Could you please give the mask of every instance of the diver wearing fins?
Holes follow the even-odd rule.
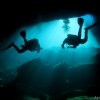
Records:
[[[14,47],[17,52],[19,53],[23,53],[28,50],[32,52],[35,51],[37,51],[38,54],[42,48],[40,46],[38,39],[32,39],[28,41],[26,38],[26,31],[24,30],[20,32],[20,34],[24,40],[24,45],[21,45],[22,48],[20,49],[14,44],[16,43],[12,43],[7,47],[3,49],[2,48],[2,52],[4,50],[10,49],[8,48]]]
[[[98,25],[98,22],[93,24],[94,25],[88,26],[90,27],[85,28],[85,34],[84,32],[85,36],[84,39],[81,39],[82,28],[84,21],[84,19],[82,18],[78,18],[78,22],[79,26],[78,37],[77,35],[69,34],[67,35],[68,37],[64,39],[64,40],[61,46],[62,46],[63,49],[64,47],[64,45],[67,44],[68,46],[68,48],[76,48],[76,47],[80,45],[78,44],[85,44],[88,40],[88,30],[97,25]]]

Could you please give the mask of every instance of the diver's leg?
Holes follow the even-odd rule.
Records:
[[[10,44],[10,45],[5,48],[1,50],[0,51],[3,51],[9,49],[9,48],[14,47],[18,53],[22,53],[26,51],[26,49],[24,48],[20,49],[13,43]]]
[[[85,28],[85,35],[84,39],[81,39],[81,44],[83,44],[87,42],[88,40],[88,30],[89,29]]]
[[[24,39],[25,46],[27,43],[27,42],[26,38],[22,38]]]
[[[82,29],[82,25],[80,25],[78,33],[78,38],[81,39],[81,35]]]
[[[78,34],[78,38],[81,39],[81,33],[84,20],[83,18],[78,18],[79,29]]]
[[[0,50],[3,51],[4,51],[12,47],[12,42],[10,45],[3,49]]]
[[[94,27],[94,26],[98,25],[98,21],[97,23],[95,23],[92,25],[86,28],[85,29],[85,35],[84,39],[81,39],[81,44],[83,44],[87,42],[88,40],[88,30]]]
[[[96,23],[95,23],[90,26],[89,26],[86,28],[84,29],[88,29],[86,30],[90,29],[99,24],[97,21]]]
[[[19,49],[13,42],[12,45],[18,53],[22,53],[26,51],[26,49],[25,48]]]
[[[24,40],[25,45],[27,42],[26,35],[26,31],[21,31],[20,34]]]

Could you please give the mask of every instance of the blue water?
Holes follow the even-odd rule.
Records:
[[[93,34],[95,34],[96,33],[91,32],[97,28],[95,26],[93,29],[89,30],[88,36],[89,38],[87,43],[82,45],[80,45],[75,49],[67,49],[67,48],[63,50],[61,47],[61,45],[63,41],[67,36],[67,34],[73,34],[77,35],[79,27],[77,23],[77,18],[79,17],[74,17],[76,18],[72,18],[66,19],[70,21],[69,22],[68,24],[69,28],[67,32],[65,32],[63,28],[64,22],[63,24],[63,19],[55,20],[49,22],[45,22],[39,23],[35,25],[31,26],[24,26],[17,30],[11,38],[10,37],[8,42],[7,40],[2,47],[4,47],[4,45],[7,45],[11,43],[11,42],[15,42],[16,45],[21,46],[21,44],[24,44],[24,42],[22,38],[19,33],[22,29],[26,30],[27,35],[27,39],[29,40],[35,38],[37,38],[38,39],[40,44],[43,49],[38,55],[36,52],[34,52],[26,51],[26,52],[22,54],[18,54],[15,50],[14,48],[10,48],[10,49],[4,52],[0,53],[0,59],[1,63],[0,63],[2,68],[13,68],[18,67],[24,63],[35,58],[39,58],[39,57],[45,61],[45,60],[49,60],[46,57],[50,56],[51,59],[49,63],[52,63],[52,61],[56,63],[61,62],[63,61],[68,63],[69,64],[74,64],[74,65],[78,64],[91,63],[92,60],[91,57],[96,54],[93,52],[91,47],[92,47],[96,48],[100,46],[99,45],[96,39]],[[85,21],[84,22],[82,33],[82,38],[84,38],[84,28],[90,25],[91,25],[96,22],[95,16],[88,14],[85,15],[80,17],[84,18]]]
[[[95,67],[95,61],[94,56],[100,51],[96,50],[100,47],[94,35],[97,29],[96,27],[93,28],[89,30],[87,43],[80,45],[76,48],[69,48],[65,47],[65,49],[60,48],[63,41],[67,36],[67,34],[72,34],[77,35],[79,27],[77,23],[77,18],[79,17],[73,17],[75,18],[71,18],[65,19],[69,21],[68,22],[66,26],[66,30],[68,28],[66,31],[63,27],[64,26],[63,19],[55,20],[47,22],[42,22],[35,25],[21,27],[19,30],[15,31],[8,41],[3,42],[5,43],[0,43],[0,48],[4,48],[12,42],[13,42],[20,48],[22,44],[24,44],[23,38],[20,35],[20,31],[25,30],[26,32],[26,36],[27,40],[32,40],[30,39],[36,38],[38,39],[40,44],[43,49],[39,53],[27,51],[23,53],[18,53],[13,47],[5,51],[1,52],[0,53],[0,88],[5,86],[6,83],[13,82],[14,78],[16,80],[14,84],[8,87],[8,90],[12,89],[14,92],[3,92],[8,94],[7,95],[14,93],[15,94],[15,88],[12,86],[14,85],[17,89],[18,94],[22,94],[22,96],[25,92],[25,95],[33,96],[34,98],[34,95],[38,97],[39,94],[47,92],[47,93],[55,96],[64,93],[68,92],[71,93],[77,93],[78,92],[81,96],[81,90],[83,93],[85,89],[85,92],[87,88],[98,84],[96,82],[97,77],[97,73],[96,73],[99,68],[97,66],[97,70]],[[84,23],[82,33],[82,38],[84,38],[84,28],[89,26],[96,22],[95,16],[93,15],[87,14],[83,16],[79,16],[84,19]],[[16,85],[17,82],[17,87]]]

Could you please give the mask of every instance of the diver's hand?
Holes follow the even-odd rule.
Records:
[[[64,50],[64,45],[62,45],[61,46]]]

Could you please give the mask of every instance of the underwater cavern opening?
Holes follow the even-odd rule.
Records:
[[[89,30],[88,35],[88,40],[85,44],[81,44],[76,48],[67,48],[67,46],[66,45],[64,49],[62,49],[61,45],[63,41],[67,36],[69,34],[77,35],[78,34],[79,26],[77,22],[78,17],[55,20],[47,22],[42,22],[32,26],[29,26],[23,27],[16,31],[14,35],[10,38],[9,42],[8,42],[4,44],[9,45],[7,44],[13,42],[20,48],[22,43],[24,45],[24,41],[20,35],[20,31],[25,30],[26,32],[26,36],[27,40],[30,40],[34,38],[38,39],[41,46],[43,48],[39,53],[27,51],[19,54],[15,49],[11,47],[11,48],[6,51],[2,53],[0,53],[0,61],[2,61],[2,63],[0,63],[1,69],[0,71],[7,71],[4,76],[3,75],[0,81],[4,81],[2,83],[8,82],[9,84],[9,80],[13,80],[13,78],[15,78],[14,82],[16,82],[12,84],[17,84],[18,91],[22,92],[22,94],[26,94],[34,97],[42,94],[49,94],[53,96],[55,96],[60,95],[57,97],[59,97],[70,91],[69,94],[74,95],[74,92],[79,95],[83,94],[87,91],[84,91],[89,87],[95,86],[97,84],[96,75],[95,71],[96,71],[95,67],[94,67],[96,62],[95,61],[94,56],[100,52],[96,51],[100,46],[94,35],[95,30],[97,30],[96,26]],[[84,29],[89,26],[96,22],[96,17],[90,14],[85,14],[87,15],[79,16],[84,19],[84,23],[82,29],[82,40],[84,37]],[[64,23],[65,19],[67,21]],[[8,78],[7,80],[5,79]]]

